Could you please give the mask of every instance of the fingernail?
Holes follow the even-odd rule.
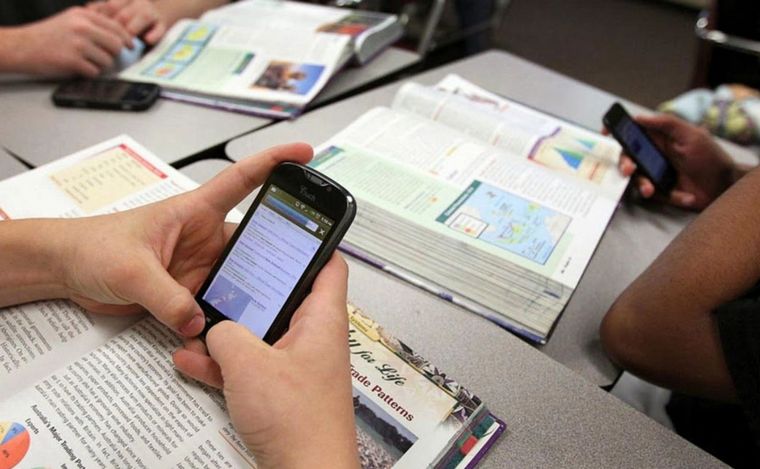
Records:
[[[201,331],[205,322],[202,314],[196,314],[189,322],[179,329],[179,331],[182,335],[189,336],[193,336],[199,334]]]
[[[682,199],[682,203],[689,206],[693,205],[695,202],[696,198],[694,194],[685,194]]]

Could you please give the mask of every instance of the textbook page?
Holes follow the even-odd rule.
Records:
[[[182,344],[179,338],[153,318],[147,318],[78,358],[57,368],[15,394],[9,395],[0,404],[0,435],[5,435],[0,460],[7,468],[23,462],[25,467],[117,467],[238,468],[255,467],[254,457],[245,447],[231,424],[222,394],[183,376],[174,369],[170,354]],[[504,427],[493,428],[493,418],[481,419],[487,411],[478,398],[354,308],[349,306],[349,347],[358,450],[362,467],[368,469],[381,467],[410,468],[430,466],[451,448],[469,454],[456,440],[468,430],[471,439],[490,441],[501,433]],[[491,433],[473,434],[474,426],[482,423],[491,428]]]
[[[139,468],[173,467],[180,468],[238,468],[255,467],[254,461],[229,422],[223,397],[219,392],[190,381],[174,370],[170,354],[181,345],[181,340],[171,331],[153,318],[147,318],[76,359],[59,361],[59,366],[44,375],[19,392],[5,396],[0,406],[0,435],[8,433],[2,445],[7,454],[0,462],[6,468],[22,462],[24,467],[94,468],[126,467]]]
[[[171,167],[128,136],[120,136],[36,169],[6,180],[0,183],[0,220],[42,217],[65,218],[88,216],[121,211],[164,199],[195,188],[199,185]],[[32,303],[0,309],[0,393],[7,395],[48,373],[65,361],[69,361],[101,344],[139,319],[139,316],[117,317],[92,314],[65,299]]]
[[[569,299],[592,255],[617,205],[617,199],[610,197],[598,184],[546,168],[473,139],[466,134],[410,113],[375,107],[321,147],[312,165],[345,186],[360,201],[357,218],[345,238],[349,243],[388,262],[499,313],[509,316],[539,335],[547,333]]]
[[[265,24],[253,28],[187,20],[183,20],[175,24],[160,43],[138,63],[128,68],[120,74],[121,79],[157,83],[169,89],[216,96],[249,100],[257,102],[281,103],[302,107],[312,100],[346,59],[350,37],[338,34],[320,33],[295,28],[284,30]]]
[[[629,179],[621,175],[617,168],[621,147],[615,140],[508,100],[481,88],[456,75],[449,75],[434,87],[427,87],[410,81],[397,92],[392,107],[412,112],[462,131],[474,138],[524,158],[534,163],[596,183],[612,198],[621,198]]]

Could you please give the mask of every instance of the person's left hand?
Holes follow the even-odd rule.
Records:
[[[59,241],[64,248],[60,260],[66,297],[93,312],[111,314],[131,314],[146,309],[169,327],[188,337],[198,335],[204,327],[204,316],[193,296],[204,280],[234,230],[234,226],[224,224],[226,214],[263,182],[276,165],[283,161],[308,162],[314,150],[307,144],[290,144],[274,147],[233,165],[199,188],[157,203],[110,215],[66,220],[60,223]]]
[[[88,7],[115,20],[123,25],[133,36],[142,38],[148,45],[155,45],[163,36],[166,32],[168,27],[166,20],[162,16],[154,1],[148,0],[108,0],[101,2],[91,2]]]

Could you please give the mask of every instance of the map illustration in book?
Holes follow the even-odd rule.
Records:
[[[549,258],[571,221],[568,216],[480,181],[475,180],[465,191],[437,220],[453,229],[519,255],[540,264],[544,264]]]

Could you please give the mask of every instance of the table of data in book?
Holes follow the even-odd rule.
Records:
[[[640,206],[625,204],[618,208],[546,345],[540,347],[543,352],[599,385],[610,385],[620,372],[609,360],[601,347],[598,330],[602,316],[619,293],[641,272],[693,216],[676,211],[653,212]],[[503,52],[488,52],[419,75],[409,80],[424,85],[434,85],[450,74],[456,74],[485,89],[593,130],[601,128],[601,117],[616,97]],[[392,106],[403,83],[399,83],[380,88],[316,111],[295,122],[279,124],[230,142],[226,150],[231,159],[238,159],[266,146],[268,142],[283,141],[294,135],[317,146],[329,140],[375,106]],[[562,217],[552,217],[550,212],[534,211],[531,206],[517,202],[507,205],[526,222],[538,220],[553,221],[544,233],[544,239],[551,241],[564,225]],[[582,149],[567,148],[553,155],[537,153],[538,157],[581,170],[590,167],[576,158]],[[460,228],[478,236],[483,224],[458,215],[460,210],[448,217],[456,223],[442,224],[452,229]],[[537,243],[521,247],[536,248],[521,251],[540,261],[547,255],[552,243]],[[461,318],[453,317],[440,327],[449,327]],[[642,107],[627,103],[632,112],[642,112]],[[428,139],[420,139],[418,144],[430,147],[433,143]],[[371,139],[373,135],[371,128],[366,128],[364,137]],[[520,249],[520,243],[510,243],[505,248]],[[359,132],[353,132],[354,141],[364,136]],[[596,178],[600,173],[592,170],[587,174]],[[615,171],[614,167],[605,169],[609,176]],[[461,173],[466,175],[468,168],[462,166]],[[378,135],[384,130],[378,127],[374,133]],[[393,139],[388,139],[387,145],[393,145]],[[477,193],[472,203],[478,203]],[[457,314],[469,314],[462,310]]]
[[[50,98],[56,85],[48,83],[15,82],[0,82],[0,106],[5,114],[15,116],[0,123],[0,145],[36,167],[122,133],[132,135],[166,161],[172,163],[238,136],[270,124],[270,119],[161,99],[149,110],[142,112],[128,112],[56,108]],[[396,48],[388,48],[362,67],[348,66],[334,77],[314,100],[313,105],[339,98],[357,89],[418,62],[419,55]]]

